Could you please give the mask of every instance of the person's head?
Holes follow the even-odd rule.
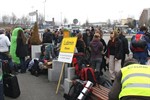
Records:
[[[0,30],[0,34],[4,34],[5,31],[2,27]]]
[[[99,33],[100,37],[101,38],[102,38],[103,34],[102,30],[99,30],[98,27],[95,31],[95,33]]]
[[[23,30],[19,29],[18,32],[17,40],[18,39],[22,39],[24,44],[26,44],[26,38],[24,34]]]
[[[78,39],[82,39],[82,37],[83,37],[81,33],[78,33],[77,36]]]
[[[100,39],[100,34],[99,33],[95,33],[93,39]]]
[[[136,59],[132,58],[128,58],[130,59],[125,60],[123,67],[124,65],[124,67],[129,65],[132,64],[138,64],[139,63]]]
[[[141,26],[140,28],[140,32],[141,31],[145,33],[148,31],[147,27],[145,26]]]
[[[110,32],[110,38],[113,39],[117,38],[118,36],[118,32],[117,31],[114,31]]]
[[[121,34],[125,36],[126,36],[126,32],[124,31],[122,31],[118,34]]]
[[[41,47],[41,54],[44,55],[45,55],[46,51],[46,45],[43,44]]]
[[[90,34],[90,29],[86,29],[86,33],[89,34]]]
[[[47,28],[47,32],[50,32],[50,29]]]

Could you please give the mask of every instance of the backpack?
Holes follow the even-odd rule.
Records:
[[[31,68],[31,69],[28,70],[30,71],[32,75],[39,76],[40,72],[39,65],[38,66],[39,62],[39,61],[35,59],[34,58],[34,63]]]
[[[74,81],[73,82],[73,83],[69,90],[68,94],[64,94],[64,96],[65,100],[77,100],[78,97],[82,91],[85,85],[85,81],[83,81],[78,79]],[[88,92],[90,92],[88,96],[87,94],[86,97],[84,100],[88,100],[88,99],[90,95],[91,91]]]
[[[84,67],[81,71],[81,80],[88,81],[88,80],[92,82],[93,84],[93,86],[95,86],[97,82],[97,79],[93,68],[87,67],[85,69]]]
[[[134,36],[133,37],[131,40],[131,50],[135,52],[141,52],[145,51],[146,46],[147,48],[147,43],[145,39],[143,34],[137,34]]]
[[[73,57],[72,64],[75,68],[75,73],[78,77],[79,79],[81,76],[81,72],[82,68],[86,67],[87,64],[89,64],[85,57],[85,54],[83,53],[75,53]]]

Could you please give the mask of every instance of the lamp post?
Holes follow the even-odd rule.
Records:
[[[44,2],[44,23],[45,21],[45,6],[46,0]]]
[[[61,26],[63,26],[62,21],[62,12],[60,13],[61,15]]]

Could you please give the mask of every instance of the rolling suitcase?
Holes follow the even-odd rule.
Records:
[[[4,74],[3,81],[4,88],[4,92],[5,96],[12,97],[12,98],[16,98],[20,96],[20,90],[18,82],[17,76],[10,74]]]

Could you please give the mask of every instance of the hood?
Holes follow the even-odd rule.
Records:
[[[94,51],[97,52],[99,48],[100,44],[100,40],[99,39],[95,39],[97,40],[93,40],[91,43],[91,46]]]
[[[16,38],[18,34],[18,30],[22,29],[21,30],[23,29],[21,28],[15,28],[12,33],[12,36],[16,36]]]

